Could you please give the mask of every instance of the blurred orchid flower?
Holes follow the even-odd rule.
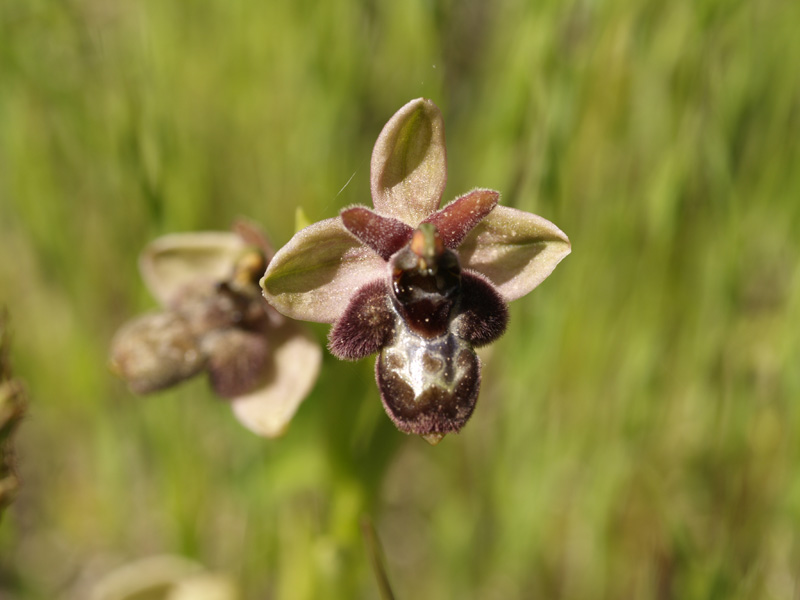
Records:
[[[493,342],[504,332],[508,318],[507,303],[532,291],[571,250],[567,236],[551,222],[530,213],[498,205],[499,192],[476,188],[438,211],[447,178],[443,117],[436,105],[428,99],[416,99],[403,106],[384,127],[374,147],[371,163],[371,188],[374,210],[359,205],[343,210],[339,217],[324,220],[299,231],[272,259],[261,282],[266,299],[282,313],[295,319],[332,323],[328,349],[340,359],[356,360],[377,352],[376,378],[386,412],[402,432],[418,434],[435,445],[445,434],[460,431],[474,410],[480,383],[480,362],[473,348]]]
[[[242,597],[232,578],[226,574],[207,570],[199,564],[182,557],[174,555],[156,555],[142,558],[120,565],[89,584],[85,594],[82,589],[75,590],[83,597],[88,596],[89,600],[238,600]]]
[[[124,325],[112,341],[111,368],[126,381],[133,392],[143,394],[167,388],[204,371],[208,373],[212,387],[219,396],[230,400],[236,417],[249,429],[262,436],[273,437],[281,434],[316,380],[321,362],[321,349],[304,327],[278,313],[264,301],[257,282],[272,255],[272,250],[261,232],[251,225],[242,222],[236,224],[233,232],[203,232],[166,235],[150,243],[140,256],[139,267],[146,285],[162,307],[161,311],[146,314]]]

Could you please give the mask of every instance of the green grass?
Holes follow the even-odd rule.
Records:
[[[0,0],[0,299],[12,316],[15,373],[26,381],[31,408],[16,440],[23,491],[0,524],[0,595],[4,598],[78,598],[112,567],[150,554],[177,553],[234,578],[244,598],[378,598],[378,589],[359,529],[363,514],[374,520],[398,598],[707,599],[796,597],[800,556],[800,368],[800,4],[775,0],[499,2],[252,2],[230,1],[107,3],[91,0]],[[503,203],[542,214],[570,235],[574,251],[539,289],[512,304],[510,332],[487,353],[481,401],[466,430],[435,447],[396,432],[381,408],[370,361],[351,365],[326,356],[322,376],[284,438],[268,442],[246,432],[201,380],[153,397],[133,398],[105,367],[110,337],[124,320],[153,306],[136,272],[136,256],[146,242],[165,232],[226,228],[240,214],[260,221],[278,247],[292,236],[297,205],[313,221],[333,216],[346,204],[369,203],[369,156],[381,127],[400,105],[417,96],[431,97],[445,113],[450,171],[447,200],[478,186],[501,190]]]

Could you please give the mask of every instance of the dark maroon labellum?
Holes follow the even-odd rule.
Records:
[[[418,335],[409,328],[403,319],[398,319],[396,333],[393,341],[381,350],[376,367],[376,374],[384,406],[397,427],[402,431],[424,435],[434,433],[447,433],[459,431],[471,415],[477,399],[480,380],[480,361],[468,342],[449,332],[439,337],[429,338]]]

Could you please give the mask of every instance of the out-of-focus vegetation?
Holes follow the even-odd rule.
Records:
[[[7,315],[0,310],[0,518],[6,507],[13,501],[19,487],[19,480],[15,470],[14,436],[17,428],[24,417],[26,404],[24,397],[24,390],[22,384],[14,377],[9,358],[11,341],[7,325]]]
[[[0,0],[0,302],[10,308],[16,373],[28,386],[29,414],[18,433],[17,465],[24,487],[0,524],[0,598],[85,598],[112,569],[154,555],[179,555],[237,582],[242,598],[377,598],[378,589],[358,524],[368,514],[379,532],[393,589],[399,598],[704,599],[794,597],[800,581],[800,14],[800,3],[777,0],[394,2],[331,0],[325,2]],[[348,203],[369,204],[369,155],[383,123],[406,101],[429,96],[444,110],[451,170],[446,199],[479,186],[499,189],[504,203],[544,215],[571,236],[573,252],[533,294],[512,304],[510,331],[488,352],[479,407],[464,431],[435,447],[396,432],[381,407],[369,360],[351,365],[326,356],[322,376],[284,438],[268,442],[245,431],[200,380],[152,397],[135,398],[106,369],[108,342],[121,322],[153,306],[136,272],[136,254],[147,241],[167,232],[227,228],[238,215],[259,220],[278,247],[292,236],[296,206],[312,221],[333,216]],[[313,330],[324,344],[326,327]]]

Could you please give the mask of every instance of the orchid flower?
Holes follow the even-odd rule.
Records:
[[[499,192],[477,188],[439,209],[447,177],[443,118],[437,106],[428,99],[416,99],[403,106],[386,124],[376,142],[371,159],[371,188],[374,210],[361,206],[346,208],[338,217],[327,219],[302,229],[273,257],[261,282],[265,297],[278,311],[292,318],[333,324],[329,337],[329,350],[340,359],[356,360],[377,352],[376,377],[384,408],[399,430],[420,435],[434,445],[447,433],[458,432],[471,416],[477,400],[480,382],[480,361],[473,348],[493,342],[504,332],[508,317],[507,303],[528,293],[546,278],[571,249],[567,236],[556,225],[534,214],[498,205]]]
[[[143,394],[167,388],[204,371],[208,373],[212,387],[219,396],[230,400],[234,414],[250,430],[267,438],[281,434],[316,380],[321,362],[321,348],[303,326],[279,314],[263,300],[257,282],[273,252],[261,232],[247,223],[237,223],[233,232],[208,232],[173,234],[156,239],[141,254],[139,264],[144,281],[163,309],[142,316],[123,326],[112,341],[111,368],[126,381],[133,392]]]

